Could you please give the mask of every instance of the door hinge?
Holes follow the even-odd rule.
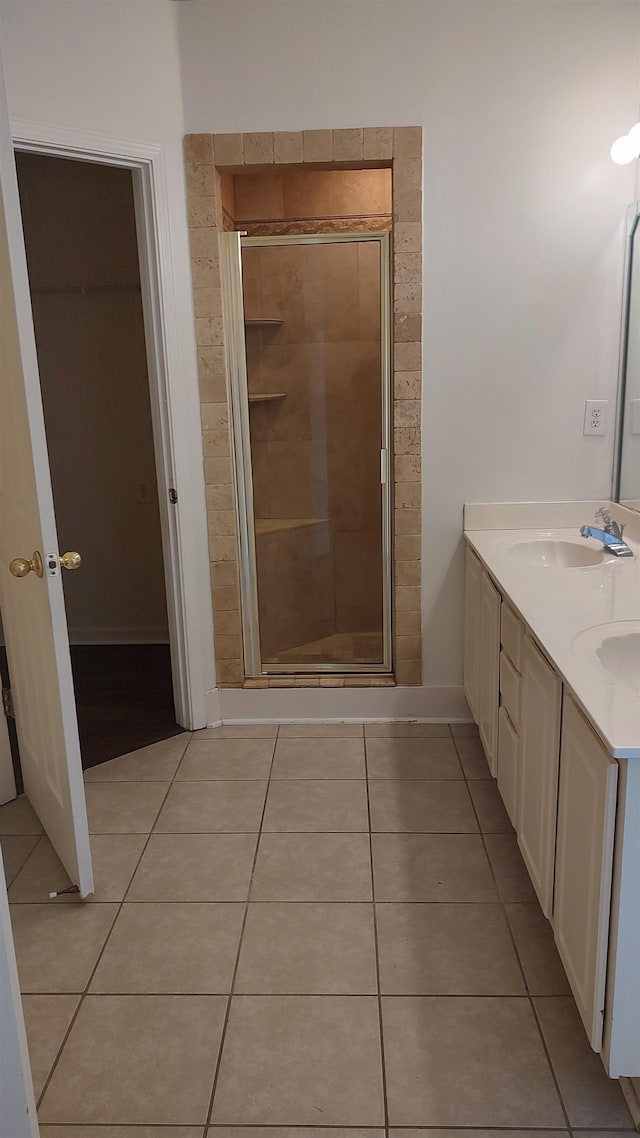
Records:
[[[178,500],[178,496],[176,488],[171,487],[168,491],[168,496],[170,504],[176,504]]]
[[[2,704],[5,717],[15,719],[15,714],[11,689],[3,687],[2,690]]]

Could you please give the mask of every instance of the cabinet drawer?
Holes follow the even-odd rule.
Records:
[[[499,713],[498,740],[498,766],[497,779],[498,787],[506,809],[513,826],[517,829],[518,776],[520,740],[504,707],[501,707]]]
[[[513,666],[503,649],[500,655],[500,689],[501,703],[506,709],[516,732],[520,727],[522,678]]]
[[[518,672],[522,672],[522,647],[524,635],[524,628],[520,620],[507,602],[503,601],[501,611],[501,641],[504,652]]]

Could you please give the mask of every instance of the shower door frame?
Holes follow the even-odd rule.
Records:
[[[388,230],[343,233],[295,234],[250,237],[240,232],[220,233],[220,261],[227,364],[228,399],[238,543],[242,633],[245,675],[249,677],[337,674],[393,674],[392,623],[393,616],[392,449],[392,389],[391,234]],[[242,248],[348,243],[374,242],[380,245],[380,321],[382,429],[381,433],[382,555],[383,584],[382,595],[383,656],[381,663],[264,663],[261,652],[256,551],[243,289],[242,284]]]

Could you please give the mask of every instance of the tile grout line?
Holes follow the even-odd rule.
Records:
[[[561,1090],[536,1010],[530,990],[525,971],[506,910],[506,903],[503,899],[486,843],[486,839],[469,785],[469,780],[464,769],[453,732],[451,732],[454,740],[454,745],[460,761],[472,804],[478,822],[483,847],[494,882],[498,899],[502,913],[515,954],[522,977],[525,990],[525,995],[528,1001],[548,1065],[559,1103],[565,1122],[565,1129],[571,1130],[569,1118]],[[496,781],[492,776],[491,780],[495,787],[498,794]]]
[[[176,769],[159,806],[152,824],[123,895],[117,909],[97,958],[88,978],[85,987],[55,1056],[37,1101],[36,1112],[41,1107],[44,1098],[60,1060],[61,1056],[70,1034],[76,1022],[87,995],[90,986],[126,900],[132,880],[135,875],[149,843],[155,825],[173,784],[173,780],[189,744],[187,743],[182,756],[179,760]],[[105,904],[108,902],[97,902],[97,904]]]
[[[203,1138],[205,1138],[212,1124],[212,1118],[219,1077],[234,991],[248,916],[251,893],[254,875],[259,852],[263,821],[266,811],[272,772],[275,758],[280,729],[279,724],[276,734],[272,741],[273,746],[269,773],[266,783],[266,788],[252,865],[247,888],[247,895],[244,904],[244,911],[234,966],[231,979],[226,1008],[215,1067],[210,1097],[203,1132]]]
[[[369,847],[371,882],[371,904],[373,925],[376,972],[378,1018],[380,1039],[381,1073],[382,1085],[385,1137],[389,1138],[389,1117],[383,1021],[381,984],[380,975],[380,962],[375,892],[375,882],[373,862],[373,836],[371,828],[371,808],[369,792],[369,782],[367,760],[367,744],[366,733],[363,725],[363,743],[366,785],[367,807],[369,826]]]

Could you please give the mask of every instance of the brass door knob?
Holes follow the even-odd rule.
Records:
[[[26,577],[30,572],[34,572],[36,576],[41,578],[43,575],[43,565],[40,553],[36,550],[33,554],[30,560],[23,558],[16,558],[11,561],[9,567],[11,574],[15,577],[19,578]]]
[[[81,564],[81,555],[77,552],[73,551],[69,551],[60,556],[60,562],[63,567],[68,570],[74,570],[79,568]]]

